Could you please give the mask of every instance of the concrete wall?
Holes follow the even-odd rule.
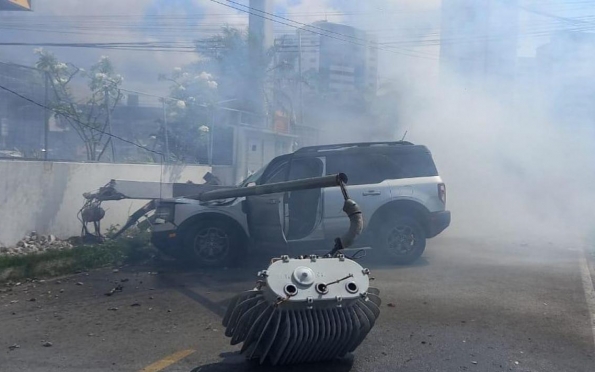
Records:
[[[161,173],[163,182],[185,182],[189,180],[195,183],[204,183],[202,177],[211,168],[204,166],[167,166],[139,164],[73,163],[65,162],[51,162],[0,160],[0,243],[6,245],[14,244],[30,231],[35,231],[40,234],[55,234],[59,239],[81,234],[81,225],[77,218],[77,213],[84,203],[83,193],[97,190],[112,179],[159,182]],[[102,227],[106,229],[113,224],[124,224],[128,216],[147,202],[141,201],[122,200],[105,202],[102,205],[106,211],[106,216],[102,221]]]

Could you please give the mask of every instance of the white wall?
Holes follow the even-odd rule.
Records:
[[[185,182],[189,180],[195,183],[204,183],[202,176],[211,169],[206,166],[168,166],[137,164],[77,163],[0,160],[0,243],[6,245],[14,244],[30,231],[35,231],[40,234],[53,234],[60,238],[80,235],[81,225],[77,218],[77,213],[84,203],[83,193],[96,190],[113,179],[159,182],[161,173],[163,182]],[[106,211],[106,216],[101,222],[104,229],[113,224],[124,224],[128,216],[147,202],[145,201],[122,200],[105,202],[102,205]]]

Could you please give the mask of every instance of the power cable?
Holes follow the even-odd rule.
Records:
[[[164,157],[164,154],[158,151],[150,149],[146,147],[133,142],[108,132],[92,127],[87,124],[82,122],[75,117],[66,113],[60,112],[54,109],[22,95],[19,93],[9,88],[0,85],[0,89],[4,90],[29,102],[37,106],[55,113],[61,115],[68,117],[79,124],[89,129],[94,130],[100,133],[109,137],[114,138],[126,143],[130,144],[139,148],[159,155]]]
[[[304,31],[345,42],[360,46],[367,47],[373,49],[385,51],[390,52],[397,54],[415,58],[434,60],[436,60],[439,58],[434,58],[426,57],[419,55],[414,55],[405,53],[392,49],[387,49],[379,47],[373,44],[369,45],[351,42],[351,41],[337,37],[324,33],[319,32],[308,29],[304,29]],[[299,27],[289,23],[285,22],[266,16],[243,9],[235,7],[217,0],[210,0],[210,1],[221,5],[227,7],[243,12],[265,19],[294,28],[295,29],[299,29]],[[249,7],[248,7],[250,9],[254,9]],[[346,36],[346,35],[340,34]]]

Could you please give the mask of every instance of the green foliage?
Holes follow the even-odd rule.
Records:
[[[0,256],[0,271],[10,268],[18,269],[18,277],[47,276],[66,274],[79,270],[87,270],[101,267],[140,263],[152,257],[155,252],[154,248],[150,245],[150,232],[132,228],[125,235],[113,240],[108,240],[102,244],[76,246],[69,250],[51,251],[23,256]]]
[[[36,49],[35,53],[39,56],[35,67],[45,72],[50,85],[52,99],[49,105],[55,113],[56,118],[67,123],[78,135],[85,145],[87,160],[100,161],[112,138],[104,133],[110,129],[108,118],[123,97],[119,88],[123,81],[122,76],[116,73],[113,65],[108,57],[104,56],[90,68],[88,72],[72,64],[60,62],[54,54],[42,49]],[[85,79],[89,92],[88,96],[83,99],[77,99],[72,92],[72,83],[78,78]]]

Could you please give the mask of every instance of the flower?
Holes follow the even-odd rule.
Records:
[[[218,85],[219,84],[215,81],[208,81],[207,84],[210,89],[217,89]]]
[[[204,80],[208,81],[212,79],[212,75],[203,71],[198,76],[198,78]]]
[[[202,125],[198,128],[200,132],[207,133],[209,132],[209,127],[205,125]]]
[[[186,103],[184,101],[180,100],[178,100],[176,104],[177,107],[181,109],[187,108],[186,107]]]

